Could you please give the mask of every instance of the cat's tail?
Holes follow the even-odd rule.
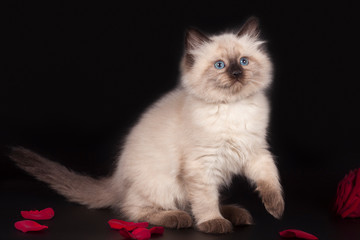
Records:
[[[100,208],[112,206],[116,200],[113,191],[111,191],[111,178],[95,179],[85,175],[80,174],[66,168],[58,163],[49,160],[27,149],[20,147],[12,147],[9,156],[17,165],[19,167],[35,177],[39,180],[49,184],[52,188],[72,202],[76,202],[87,206],[90,208]]]

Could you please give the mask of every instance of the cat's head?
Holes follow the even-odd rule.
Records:
[[[237,33],[228,33],[212,36],[208,36],[195,29],[189,29],[186,34],[185,43],[185,51],[181,66],[182,75],[181,78],[181,83],[190,94],[207,102],[216,103],[224,103],[236,101],[247,97],[266,88],[270,83],[272,79],[272,65],[268,55],[264,49],[264,41],[259,39],[259,24],[257,18],[251,17],[245,23]]]

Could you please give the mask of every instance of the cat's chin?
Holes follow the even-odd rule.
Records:
[[[206,102],[221,103],[229,103],[239,101],[243,99],[245,99],[261,91],[261,88],[255,88],[250,84],[247,82],[236,82],[226,85],[218,85],[211,95],[210,99],[208,94]]]
[[[217,104],[224,104],[236,102],[240,101],[249,97],[257,93],[259,91],[244,91],[244,89],[240,88],[241,89],[229,88],[221,88],[217,89],[216,94],[212,94],[210,95],[208,94],[205,96],[196,95],[196,98],[200,99],[208,103]]]
[[[256,94],[266,88],[266,85],[259,85],[255,86],[249,82],[236,82],[232,83],[214,84],[210,86],[204,91],[200,88],[195,85],[183,85],[183,89],[187,95],[191,96],[198,100],[213,104],[219,104],[237,102],[252,96]]]

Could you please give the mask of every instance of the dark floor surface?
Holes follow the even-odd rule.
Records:
[[[322,240],[360,240],[360,219],[342,219],[333,215],[331,208],[336,189],[337,177],[325,172],[316,174],[292,174],[283,176],[283,181],[286,197],[286,210],[284,216],[281,220],[277,220],[267,213],[263,207],[260,200],[244,180],[236,179],[231,189],[223,193],[228,197],[224,202],[239,203],[248,209],[252,214],[255,220],[255,225],[244,227],[236,227],[233,233],[222,235],[203,234],[192,229],[178,230],[166,229],[164,235],[152,239],[185,239],[189,240],[194,239],[198,240],[213,239],[237,239],[270,240],[281,239],[278,232],[287,229],[299,229],[313,234]],[[113,218],[121,218],[109,209],[90,210],[77,204],[67,202],[64,198],[58,195],[43,184],[29,177],[25,177],[19,180],[11,179],[1,182],[0,188],[1,194],[0,239],[24,239],[28,240],[63,239],[69,240],[74,239],[124,239],[117,231],[113,230],[108,226],[107,221]],[[39,232],[22,233],[13,227],[14,222],[21,220],[20,210],[41,209],[52,206],[55,211],[55,217],[51,220],[37,222],[49,226],[47,230]],[[240,191],[242,196],[238,196]]]

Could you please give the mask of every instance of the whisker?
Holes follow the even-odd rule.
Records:
[[[254,79],[250,79],[250,82],[258,83],[261,84],[263,82],[255,80]]]

